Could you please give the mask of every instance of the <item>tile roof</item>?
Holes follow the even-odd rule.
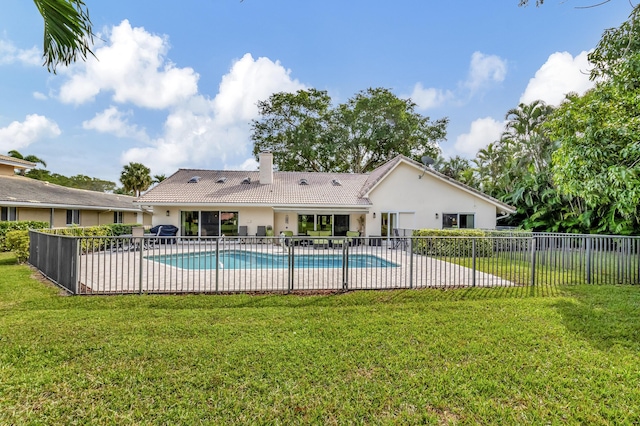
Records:
[[[367,174],[326,173],[306,172],[273,172],[273,184],[259,184],[259,171],[230,171],[187,169],[181,169],[139,198],[137,202],[144,205],[191,204],[218,204],[282,206],[304,206],[351,207],[372,205],[367,194],[401,162],[405,162],[425,171],[424,165],[405,156],[399,155]],[[428,167],[425,172],[450,184],[482,198],[508,212],[515,212],[515,208],[476,190]],[[241,182],[248,177],[251,183],[246,185]],[[334,185],[333,180],[339,180],[342,185]],[[300,179],[305,179],[307,184],[301,186]],[[196,182],[188,182],[194,177],[199,177]]]
[[[200,203],[231,204],[243,204],[248,205],[259,204],[273,206],[318,206],[322,205],[333,206],[370,206],[369,200],[358,195],[368,176],[363,174],[297,172],[274,172],[272,184],[259,184],[259,171],[220,171],[212,170],[180,169],[173,175],[166,179],[159,185],[153,188],[140,197],[138,202],[142,204],[196,204]],[[190,178],[200,176],[198,182],[189,183]],[[243,185],[242,181],[248,177],[251,183]],[[300,184],[300,179],[306,179],[307,184]],[[223,182],[217,182],[223,178],[227,179]],[[336,184],[334,180],[339,181],[340,185]]]
[[[140,211],[139,206],[132,204],[136,198],[124,195],[101,193],[101,192],[70,188],[17,175],[13,176],[0,176],[0,204],[27,205],[37,207],[76,206],[80,208]]]

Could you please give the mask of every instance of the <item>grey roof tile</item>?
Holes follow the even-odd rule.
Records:
[[[110,194],[66,187],[17,175],[13,176],[0,176],[0,203],[4,202],[46,207],[65,206],[79,206],[98,209],[139,210],[138,206],[133,204],[136,198],[124,195]]]

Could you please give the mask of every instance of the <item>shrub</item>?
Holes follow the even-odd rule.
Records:
[[[33,221],[4,221],[0,223],[0,251],[9,251],[11,250],[6,242],[6,237],[7,233],[13,231],[17,230],[42,229],[49,229],[49,222]]]
[[[22,263],[29,258],[29,230],[13,230],[6,233],[6,244],[9,250],[13,252],[16,257],[18,262]]]
[[[487,238],[486,231],[471,229],[423,229],[413,231],[413,236],[423,237],[414,239],[413,246],[413,252],[417,254],[432,256],[461,257],[471,257],[473,252],[473,240],[476,240],[475,254],[479,257],[489,257],[493,256],[493,246],[491,238]]]

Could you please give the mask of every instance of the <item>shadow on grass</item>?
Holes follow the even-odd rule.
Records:
[[[622,347],[640,350],[640,286],[620,285],[581,285],[583,286],[567,287],[563,288],[563,292],[566,296],[570,296],[571,300],[564,299],[557,302],[554,306],[562,316],[564,324],[568,330],[586,341],[593,347],[600,350],[607,350],[617,345]]]
[[[10,254],[3,254],[0,258],[0,266],[4,266],[15,265],[17,264],[17,258],[14,256]]]

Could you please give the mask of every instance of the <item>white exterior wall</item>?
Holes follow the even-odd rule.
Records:
[[[421,171],[407,164],[400,163],[392,172],[385,177],[371,193],[369,197],[373,205],[367,217],[367,235],[380,235],[382,212],[391,212],[400,213],[398,228],[429,229],[442,229],[442,213],[466,213],[475,215],[475,228],[494,229],[496,225],[496,206],[473,194],[465,191],[426,173],[420,180]],[[412,222],[413,226],[405,226]],[[372,218],[375,212],[376,218]]]

